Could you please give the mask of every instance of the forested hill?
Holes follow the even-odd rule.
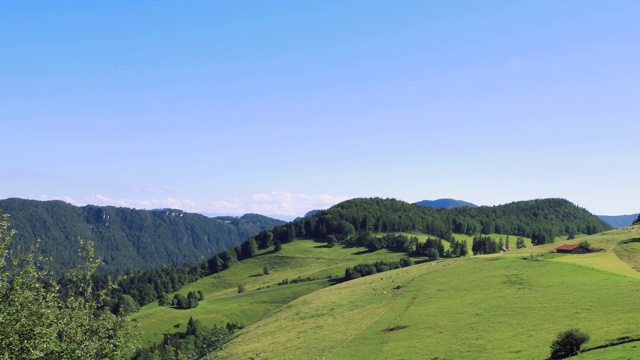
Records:
[[[286,222],[255,214],[248,214],[241,217],[224,217],[210,218],[203,215],[170,209],[154,210],[137,210],[128,208],[92,206],[77,207],[61,201],[40,201],[13,198],[0,201],[0,213],[10,214],[11,228],[17,231],[12,245],[25,247],[33,244],[39,238],[38,254],[53,258],[52,269],[58,273],[78,261],[75,252],[78,246],[77,238],[94,241],[96,254],[105,261],[99,268],[99,272],[122,273],[131,270],[142,270],[200,262],[209,258],[216,253],[235,246],[263,230],[280,225]]]
[[[309,217],[263,232],[256,237],[256,241],[268,241],[272,238],[284,244],[296,237],[306,236],[324,240],[327,236],[334,235],[339,240],[349,238],[352,234],[371,232],[398,232],[417,231],[437,236],[446,239],[452,239],[455,233],[472,235],[496,233],[530,237],[535,243],[540,244],[553,241],[554,237],[581,233],[592,234],[611,229],[609,225],[587,211],[564,199],[545,199],[515,202],[499,206],[465,207],[450,209],[438,209],[424,207],[393,199],[369,198],[365,199],[354,199],[343,202]]]

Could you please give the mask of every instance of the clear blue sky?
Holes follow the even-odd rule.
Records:
[[[640,156],[638,152],[640,119],[640,1],[369,1],[7,1],[0,3],[0,141],[3,156],[0,171],[0,198],[62,199],[77,205],[91,204],[149,208],[170,207],[199,212],[237,215],[250,212],[289,218],[354,197],[392,197],[411,202],[450,197],[486,206],[536,198],[563,197],[597,214],[624,214],[640,212]]]

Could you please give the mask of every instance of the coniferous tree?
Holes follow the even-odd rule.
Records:
[[[198,306],[198,302],[197,298],[198,296],[196,292],[189,292],[187,296],[187,308],[194,308]]]
[[[158,302],[159,306],[167,306],[171,304],[171,302],[168,294],[164,293],[165,294],[160,294],[158,298]]]
[[[188,304],[186,297],[182,294],[176,293],[173,298],[172,301],[172,306],[173,306],[179,309],[183,309],[187,308],[187,304]]]
[[[255,239],[254,238],[250,238],[250,239],[244,242],[241,247],[242,248],[242,252],[243,258],[248,258],[253,257],[256,253],[258,249],[258,247]]]

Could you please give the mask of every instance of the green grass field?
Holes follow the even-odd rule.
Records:
[[[618,337],[640,335],[640,327],[635,320],[640,316],[640,279],[630,265],[616,256],[616,248],[622,241],[639,236],[640,228],[635,227],[513,252],[458,260],[442,260],[371,276],[325,288],[297,299],[243,330],[219,354],[211,355],[211,359],[246,359],[250,357],[268,359],[429,359],[437,357],[451,359],[542,359],[548,356],[549,346],[557,332],[578,326],[592,337],[587,347],[605,344]],[[588,255],[549,255],[529,257],[530,253],[547,254],[563,243],[579,242],[585,239],[606,251]],[[636,358],[640,356],[634,344],[627,344],[580,355],[591,356],[599,352],[614,355],[605,358]]]
[[[380,260],[398,260],[406,255],[383,250],[368,252],[363,248],[343,248],[338,246],[331,248],[310,240],[297,240],[285,245],[279,253],[265,253],[238,263],[226,271],[201,279],[183,288],[179,292],[185,295],[190,291],[199,290],[204,291],[205,299],[197,308],[186,310],[180,310],[167,307],[160,307],[155,302],[144,307],[137,313],[132,315],[129,323],[135,327],[141,345],[146,346],[160,342],[163,338],[163,334],[184,331],[188,319],[192,316],[208,325],[223,325],[227,322],[241,323],[248,325],[253,323],[297,298],[330,285],[326,277],[340,278],[344,276],[345,268],[361,263],[368,263]],[[293,279],[299,276],[316,278],[321,280],[278,287],[277,283],[285,279]],[[247,291],[238,295],[238,287],[241,283]],[[269,275],[263,275],[263,269],[266,265],[269,270]]]
[[[297,240],[284,246],[280,253],[265,253],[237,264],[227,271],[202,279],[182,289],[181,293],[197,290],[204,291],[205,299],[196,309],[180,310],[150,304],[133,315],[130,323],[137,326],[140,343],[147,345],[160,341],[164,333],[183,331],[190,316],[209,325],[235,322],[250,325],[237,333],[221,352],[210,355],[210,359],[428,359],[437,357],[451,359],[544,359],[548,354],[550,344],[556,333],[571,327],[579,327],[592,337],[587,346],[603,345],[618,337],[640,335],[640,328],[633,319],[640,317],[636,299],[640,299],[640,273],[636,270],[640,262],[640,242],[627,242],[640,236],[640,227],[636,226],[572,240],[533,247],[526,238],[527,247],[506,253],[430,262],[330,286],[329,278],[342,278],[346,267],[383,260],[398,260],[406,254],[385,251],[368,252],[361,248],[330,248],[310,240]],[[632,358],[638,348],[628,344],[582,354],[580,358],[602,354],[604,359]],[[585,240],[603,251],[582,255],[555,254],[555,248],[560,245],[578,243]],[[279,281],[299,277],[316,277],[317,281],[277,287]],[[457,239],[471,243],[472,237],[456,235]],[[245,293],[237,294],[240,283],[247,289]],[[510,236],[513,250],[517,237]],[[422,242],[428,235],[417,235]],[[263,275],[265,265],[271,273]]]
[[[635,342],[621,345],[582,353],[575,357],[571,358],[573,360],[637,360],[640,356],[640,342]]]

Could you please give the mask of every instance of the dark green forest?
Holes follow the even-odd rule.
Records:
[[[58,274],[79,264],[74,252],[78,238],[94,240],[96,254],[103,262],[96,272],[103,273],[120,274],[136,270],[158,269],[164,266],[181,266],[186,263],[191,264],[203,261],[215,254],[237,245],[261,231],[285,223],[278,220],[255,214],[249,214],[239,217],[223,217],[211,218],[198,214],[171,209],[139,210],[109,206],[91,206],[77,207],[61,201],[40,201],[13,198],[0,201],[0,213],[11,214],[11,228],[17,231],[11,246],[26,248],[41,240],[36,254],[52,258],[51,270]]]
[[[298,237],[307,237],[332,244],[337,242],[373,248],[380,247],[371,243],[376,237],[362,234],[379,233],[416,232],[428,234],[450,241],[454,241],[454,234],[476,235],[499,234],[530,237],[535,245],[553,242],[555,237],[579,234],[593,234],[612,229],[609,225],[587,211],[564,199],[544,199],[515,202],[499,206],[461,207],[450,209],[437,209],[419,206],[395,199],[369,198],[349,200],[300,220],[260,232],[254,238],[260,249],[288,242]],[[390,243],[383,248],[398,247]]]

